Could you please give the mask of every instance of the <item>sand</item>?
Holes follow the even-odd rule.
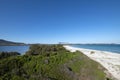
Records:
[[[80,51],[84,54],[86,55],[93,60],[99,63],[105,68],[106,68],[109,73],[115,78],[118,80],[120,80],[120,54],[109,52],[105,51],[93,50],[89,49],[77,48],[71,46],[65,45],[64,46],[66,49],[72,51],[70,52],[75,52],[76,50]]]

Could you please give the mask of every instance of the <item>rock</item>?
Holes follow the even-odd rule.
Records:
[[[49,60],[47,58],[44,62],[46,63],[44,64],[48,64],[49,62]]]

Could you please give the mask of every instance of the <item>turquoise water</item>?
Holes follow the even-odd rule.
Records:
[[[4,52],[2,51],[7,52],[19,52],[20,54],[24,54],[27,50],[28,52],[29,46],[0,46],[0,52]]]
[[[75,44],[77,45],[72,45],[70,46],[81,48],[91,49],[96,50],[106,51],[118,53],[120,54],[120,45],[118,44]]]

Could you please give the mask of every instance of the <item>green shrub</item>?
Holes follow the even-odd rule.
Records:
[[[6,58],[12,56],[16,56],[21,54],[17,52],[0,52],[0,59]]]

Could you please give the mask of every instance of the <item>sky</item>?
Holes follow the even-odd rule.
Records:
[[[79,43],[120,43],[120,0],[0,0],[0,39],[2,39],[19,42],[32,43],[56,43],[60,42]]]

